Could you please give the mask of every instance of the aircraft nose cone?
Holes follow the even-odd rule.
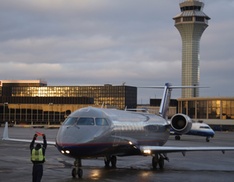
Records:
[[[61,126],[59,130],[56,138],[57,144],[61,146],[74,145],[76,145],[95,142],[96,139],[102,134],[102,130],[99,129],[94,126]]]
[[[61,126],[59,130],[56,138],[57,144],[61,146],[68,145],[75,142],[76,138],[74,134],[75,131],[74,128],[72,128],[65,126]]]
[[[73,157],[78,157],[76,156],[82,157],[96,155],[101,151],[103,150],[103,146],[106,147],[105,145],[100,145],[100,143],[105,142],[107,141],[102,139],[105,133],[103,129],[103,128],[96,126],[62,126],[59,130],[56,138],[57,148],[62,154],[67,155]]]

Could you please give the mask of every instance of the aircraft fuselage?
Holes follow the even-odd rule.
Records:
[[[88,107],[76,111],[67,118],[59,130],[56,139],[56,144],[59,151],[64,154],[71,157],[76,158],[99,157],[97,156],[117,155],[121,156],[128,155],[138,155],[142,153],[137,146],[161,146],[165,144],[168,139],[170,133],[169,126],[166,120],[159,116],[151,114],[128,111],[124,111],[113,109],[108,109]]]

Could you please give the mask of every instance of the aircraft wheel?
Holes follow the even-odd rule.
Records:
[[[152,165],[153,169],[156,169],[157,168],[158,160],[158,155],[154,156],[152,158]]]
[[[111,164],[113,168],[116,168],[117,161],[117,157],[116,156],[112,156],[111,159]]]
[[[162,157],[160,157],[159,162],[159,168],[162,169],[164,168],[164,158]]]
[[[176,135],[175,138],[175,140],[180,140],[180,136]]]
[[[107,168],[109,168],[110,164],[110,160],[106,157],[104,160],[105,166]]]
[[[208,137],[206,137],[206,142],[209,142],[210,140],[210,138]]]
[[[74,168],[72,170],[72,177],[75,178],[76,178],[77,174],[79,178],[82,178],[83,174],[83,171],[80,167],[82,166],[81,159],[77,158],[74,163]]]
[[[82,178],[83,176],[83,170],[79,168],[77,173],[79,178]]]
[[[72,170],[72,177],[75,178],[76,178],[76,169],[74,167]]]
[[[72,171],[72,177],[75,178],[76,178],[76,176],[77,174],[79,178],[82,178],[83,176],[83,170],[81,168],[75,169],[77,168],[73,168]]]

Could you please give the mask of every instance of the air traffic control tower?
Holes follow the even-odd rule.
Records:
[[[180,8],[181,12],[173,18],[175,21],[175,26],[180,33],[182,40],[182,86],[199,86],[199,79],[200,75],[199,64],[199,45],[202,34],[208,26],[208,20],[210,19],[203,11],[204,3],[200,1],[196,0],[186,0],[180,4]],[[195,88],[193,89],[182,89],[182,98],[193,97],[199,97],[199,88]]]

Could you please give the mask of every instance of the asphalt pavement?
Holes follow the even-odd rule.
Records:
[[[126,157],[117,157],[117,169],[108,169],[104,168],[104,163],[103,159],[93,159],[83,160],[82,162],[84,174],[82,179],[72,178],[71,173],[74,159],[64,156],[53,146],[48,146],[46,153],[46,162],[44,165],[44,172],[42,182],[73,182],[77,181],[88,182],[96,181],[109,182],[129,181],[136,182],[158,182],[183,181],[200,182],[207,181],[218,182],[222,181],[229,182],[234,182],[234,151],[228,151],[223,154],[220,152],[190,152],[186,153],[185,157],[180,153],[174,153],[168,154],[169,162],[165,161],[164,170],[157,169],[153,171],[151,164],[151,157],[138,156]],[[0,182],[16,182],[27,182],[32,181],[32,164],[30,160],[30,156],[29,143],[13,142],[0,140]],[[234,132],[216,132],[215,137],[210,140],[210,142],[206,142],[204,137],[190,136],[183,135],[180,141],[175,141],[172,135],[166,145],[171,146],[234,146]],[[54,141],[58,129],[32,128],[19,128],[13,127],[9,129],[9,136],[15,138],[32,139],[33,136],[37,131],[46,134],[47,140]],[[3,127],[0,127],[0,134],[2,137]]]

